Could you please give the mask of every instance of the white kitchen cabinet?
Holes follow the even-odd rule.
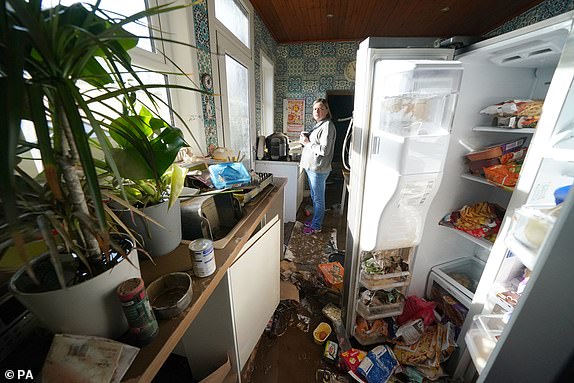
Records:
[[[279,254],[280,244],[280,231],[281,221],[275,216],[258,232],[254,235],[244,247],[234,264],[230,267],[227,273],[229,284],[231,311],[234,325],[235,349],[239,370],[243,368],[260,337],[279,302],[280,296]]]
[[[255,168],[256,172],[272,173],[274,177],[280,177],[287,178],[288,181],[285,187],[284,208],[284,212],[283,216],[284,222],[295,222],[297,211],[303,199],[303,192],[305,181],[305,176],[302,169],[299,168],[299,163],[292,161],[255,161]]]
[[[241,249],[224,277],[180,341],[195,379],[202,379],[219,367],[229,358],[235,374],[240,381],[241,371],[257,343],[280,300],[280,228],[282,224],[277,214],[267,220],[267,224],[256,232]]]

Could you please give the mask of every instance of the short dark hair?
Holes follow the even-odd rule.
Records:
[[[317,98],[313,103],[312,105],[314,106],[315,104],[320,103],[327,109],[327,118],[332,118],[330,108],[326,99],[322,98]]]

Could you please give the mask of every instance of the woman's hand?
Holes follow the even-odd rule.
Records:
[[[301,132],[300,135],[299,142],[304,146],[310,143],[309,136],[310,135],[306,132]]]

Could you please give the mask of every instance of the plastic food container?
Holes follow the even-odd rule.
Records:
[[[495,158],[503,155],[507,153],[519,150],[523,146],[526,141],[526,137],[522,137],[513,141],[497,144],[483,149],[466,154],[466,157],[471,161],[475,161]]]
[[[517,240],[525,246],[533,250],[537,250],[545,239],[547,234],[553,226],[560,208],[558,207],[535,208],[533,207],[523,206],[515,211],[513,222],[512,233]]]
[[[208,167],[213,185],[218,189],[241,186],[251,182],[251,178],[249,173],[243,164],[239,162],[226,162],[228,163],[223,163],[211,165]]]
[[[321,322],[315,329],[313,332],[313,335],[315,343],[320,344],[320,345],[324,343],[327,338],[328,338],[332,331],[332,330],[329,324],[325,322]]]

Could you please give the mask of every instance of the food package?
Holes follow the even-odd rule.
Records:
[[[497,205],[486,202],[480,202],[469,206],[465,205],[464,207],[445,216],[439,223],[441,225],[451,227],[465,232],[475,237],[480,238],[490,237],[499,231],[501,220],[504,215],[504,210]]]
[[[344,269],[342,265],[338,262],[331,262],[329,263],[319,264],[319,269],[328,287],[332,287],[337,290],[341,291],[343,286],[343,281]]]
[[[520,150],[526,142],[527,138],[526,137],[522,137],[517,139],[510,141],[493,145],[482,149],[471,152],[465,155],[469,161],[474,161],[490,159],[496,158],[512,152]]]
[[[323,353],[323,357],[327,360],[332,362],[336,362],[338,357],[338,344],[332,341],[328,340],[325,344],[324,352]]]
[[[365,377],[368,383],[386,383],[393,374],[399,365],[397,360],[391,349],[385,345],[381,345],[372,349],[363,360],[358,367],[357,372],[361,375]]]
[[[396,337],[402,339],[404,344],[410,345],[418,341],[424,331],[424,324],[422,318],[417,319],[408,321],[398,328],[396,333]]]
[[[477,175],[484,175],[484,168],[492,166],[514,162],[521,163],[526,155],[527,147],[524,147],[519,150],[507,153],[501,156],[490,159],[479,160],[473,161],[469,161],[468,165],[470,173]]]
[[[540,116],[541,112],[542,112],[543,100],[510,100],[488,106],[479,112],[485,114],[499,116]]]
[[[490,181],[499,185],[513,187],[516,185],[519,175],[521,169],[521,165],[516,163],[509,163],[505,164],[496,165],[484,168],[485,178]]]
[[[365,319],[357,314],[356,323],[355,334],[362,339],[368,342],[373,341],[379,340],[381,338],[392,338],[394,334],[391,334],[392,328],[387,321],[387,318],[381,319],[377,319],[370,321]]]
[[[396,344],[393,350],[396,357],[400,364],[405,365],[428,367],[439,367],[441,362],[442,354],[443,334],[445,330],[445,326],[440,324],[427,327],[418,341],[411,345]]]
[[[360,364],[362,360],[366,357],[367,353],[364,351],[353,348],[349,350],[340,353],[340,365],[343,370],[348,371],[356,371]]]

